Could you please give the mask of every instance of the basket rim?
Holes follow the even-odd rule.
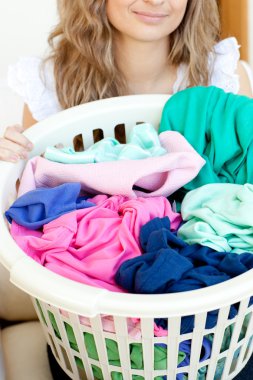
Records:
[[[144,318],[163,317],[175,317],[203,313],[229,306],[248,298],[253,294],[253,269],[250,270],[243,274],[222,283],[208,287],[196,290],[178,293],[156,294],[142,294],[120,293],[112,292],[105,289],[92,287],[63,277],[53,272],[42,266],[29,257],[18,247],[21,252],[22,257],[15,262],[10,269],[10,281],[31,296],[51,305],[76,314],[93,317],[99,314],[115,315],[125,317],[140,317]]]

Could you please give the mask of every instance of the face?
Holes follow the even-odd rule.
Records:
[[[128,37],[140,41],[156,41],[160,39],[165,38],[178,28],[184,16],[188,0],[107,0],[107,16],[109,21],[121,37]]]

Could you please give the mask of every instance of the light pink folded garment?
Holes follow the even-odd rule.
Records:
[[[67,182],[80,182],[83,190],[89,193],[95,194],[99,194],[123,195],[134,198],[138,196],[144,197],[159,196],[168,196],[193,179],[198,173],[205,163],[205,161],[192,147],[180,133],[172,131],[167,131],[159,135],[161,145],[166,149],[168,153],[162,156],[149,158],[141,160],[129,160],[106,162],[91,164],[63,164],[49,161],[41,157],[36,157],[28,161],[22,176],[19,191],[19,196],[30,190],[40,187],[54,187]],[[140,190],[133,190],[134,184],[142,189]]]
[[[174,213],[168,200],[164,197],[142,198],[130,199],[123,196],[113,196],[109,198],[104,195],[99,195],[91,199],[97,204],[95,207],[77,210],[66,214],[43,226],[43,232],[29,230],[12,222],[11,233],[17,243],[29,256],[49,269],[70,279],[90,285],[104,288],[114,291],[124,291],[114,282],[114,275],[123,261],[137,256],[141,254],[139,239],[140,228],[149,221],[156,217],[162,218],[168,216],[171,222],[171,229],[177,229],[181,221],[180,214]]]

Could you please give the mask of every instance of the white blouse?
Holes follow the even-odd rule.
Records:
[[[61,107],[58,100],[55,87],[55,81],[53,71],[53,64],[49,61],[42,67],[42,59],[38,57],[21,57],[16,64],[9,66],[8,73],[8,84],[11,89],[20,95],[28,106],[35,120],[40,121],[60,111]],[[221,41],[215,45],[214,52],[209,54],[210,80],[209,85],[217,86],[227,92],[238,93],[239,89],[239,79],[236,70],[239,59],[240,59],[239,48],[237,41],[234,37],[230,37]],[[181,64],[178,69],[176,82],[173,87],[173,94],[187,87],[186,64]]]

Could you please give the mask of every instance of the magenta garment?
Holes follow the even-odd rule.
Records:
[[[166,149],[168,153],[162,156],[149,158],[140,160],[128,160],[86,164],[63,164],[49,161],[41,157],[36,157],[28,161],[22,176],[18,195],[20,196],[26,192],[39,187],[54,187],[67,182],[80,182],[82,189],[88,193],[97,194],[123,195],[133,198],[140,197],[163,196],[168,196],[193,179],[198,173],[205,163],[205,161],[192,147],[180,133],[173,131],[168,131],[160,134],[159,138],[162,146]],[[133,185],[135,185],[147,191],[134,190]]]
[[[142,198],[130,199],[123,196],[116,196],[108,197],[104,195],[99,195],[91,199],[97,206],[67,213],[45,225],[42,231],[32,231],[13,222],[11,226],[11,233],[16,242],[29,256],[49,269],[70,279],[90,285],[105,288],[112,291],[124,291],[114,282],[114,275],[123,261],[141,255],[139,240],[140,228],[154,217],[162,218],[168,216],[171,221],[171,228],[176,230],[181,222],[180,214],[174,213],[168,200],[164,197]]]

